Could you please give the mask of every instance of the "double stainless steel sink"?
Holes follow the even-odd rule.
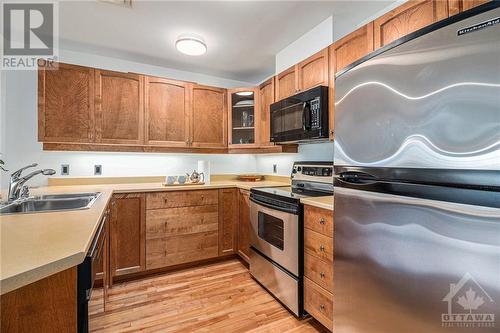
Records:
[[[93,192],[91,193],[76,193],[54,194],[48,194],[36,196],[32,196],[27,198],[17,200],[13,202],[0,206],[0,214],[32,213],[74,210],[86,209],[90,208],[101,194],[100,192]]]

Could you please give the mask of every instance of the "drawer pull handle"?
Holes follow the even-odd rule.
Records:
[[[322,303],[320,306],[320,311],[324,311],[325,307]]]
[[[320,277],[323,278],[325,277],[325,273],[324,272],[320,272]]]
[[[320,251],[324,252],[325,250],[325,246],[324,245],[320,245],[319,250],[320,248]]]
[[[325,219],[324,218],[320,218],[319,223],[322,225],[326,224],[325,223]]]

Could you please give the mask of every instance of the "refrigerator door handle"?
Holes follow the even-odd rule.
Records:
[[[372,184],[376,183],[380,180],[376,177],[364,172],[351,171],[347,171],[338,174],[334,176],[335,179],[344,182],[354,184]]]

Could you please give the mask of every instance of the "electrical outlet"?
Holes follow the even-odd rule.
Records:
[[[273,164],[273,173],[275,173],[276,175],[277,171],[277,164]]]
[[[70,168],[69,164],[62,164],[61,167],[61,175],[69,175],[70,169]]]
[[[94,165],[94,175],[102,175],[102,165]]]

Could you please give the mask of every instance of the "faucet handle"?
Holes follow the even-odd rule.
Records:
[[[16,171],[11,174],[11,178],[19,178],[22,172],[27,169],[30,168],[35,167],[39,164],[36,163],[35,163],[28,165]]]

